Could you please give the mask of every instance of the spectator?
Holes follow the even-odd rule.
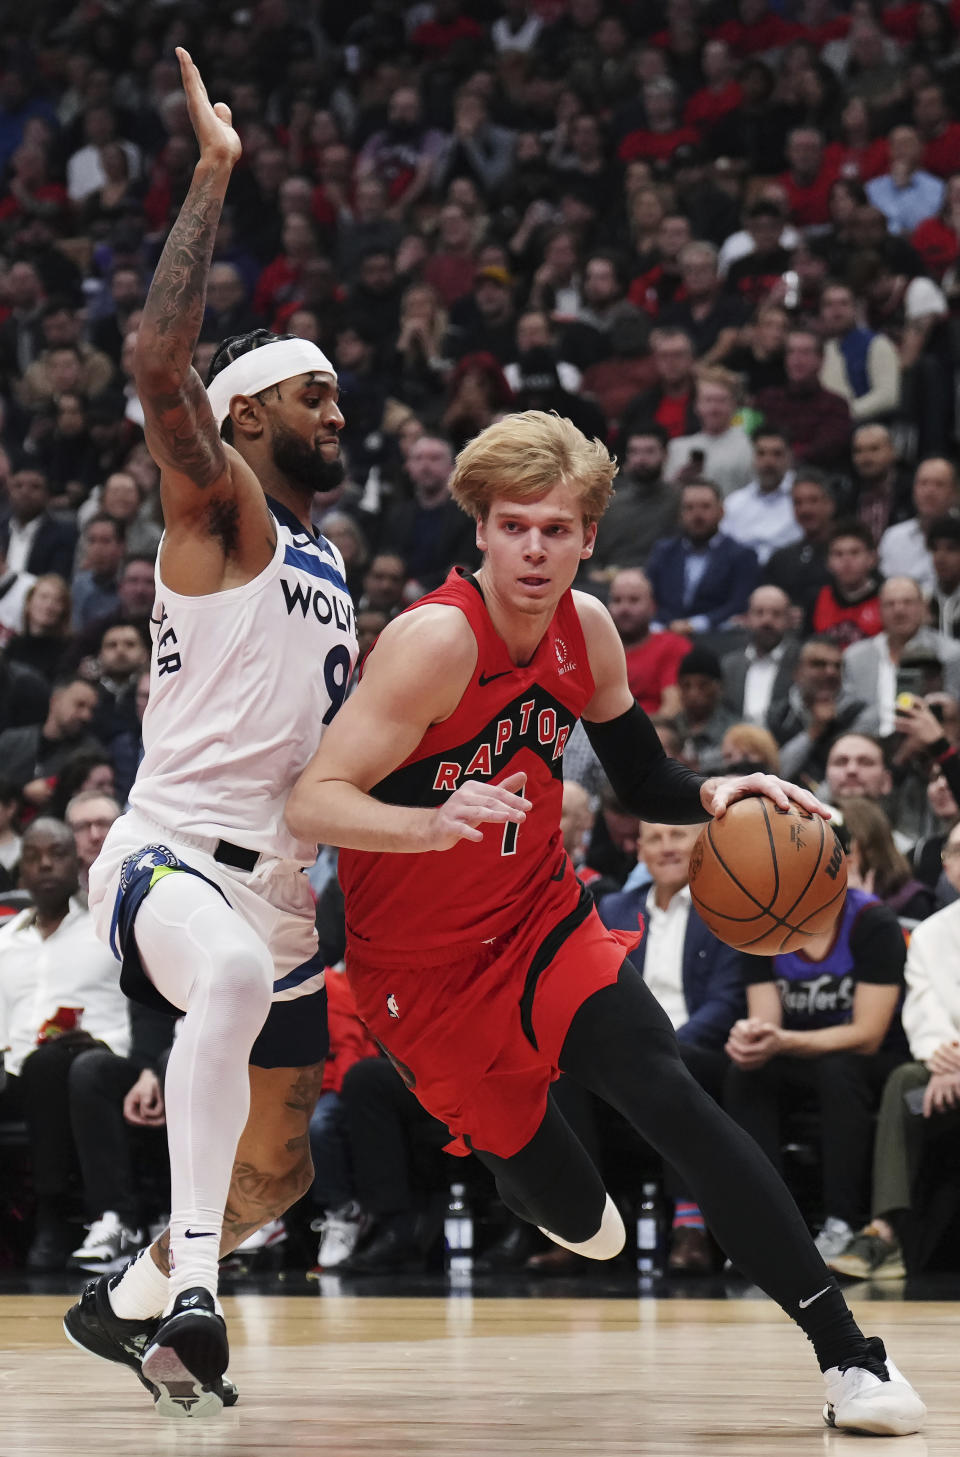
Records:
[[[471,353],[491,353],[497,361],[508,362],[513,352],[516,323],[513,293],[514,281],[510,273],[501,265],[487,265],[475,270],[473,293],[460,299],[450,311],[451,330],[444,353],[459,359]]]
[[[823,365],[823,347],[819,338],[811,329],[792,329],[787,337],[785,356],[786,385],[780,388],[766,388],[757,395],[756,404],[765,417],[766,424],[781,431],[789,443],[795,460],[804,464],[818,465],[826,469],[840,469],[846,464],[851,426],[850,412],[846,401],[820,384],[819,375]]]
[[[827,546],[835,517],[835,502],[823,475],[813,467],[795,471],[791,494],[794,517],[800,534],[795,543],[773,551],[761,573],[762,583],[781,587],[794,605],[794,627],[806,626],[821,588],[828,581]]]
[[[923,148],[920,163],[929,173],[946,180],[955,170],[960,150],[960,123],[952,119],[948,109],[943,85],[937,82],[917,88],[913,95],[913,121]]]
[[[860,522],[850,519],[836,523],[831,532],[827,554],[828,581],[821,589],[813,608],[811,623],[814,633],[828,636],[843,647],[879,633],[882,627],[879,599],[880,579],[876,571],[877,555],[870,530]]]
[[[4,766],[6,777],[17,786],[25,802],[35,810],[46,806],[53,793],[53,782],[57,773],[74,753],[81,749],[97,749],[99,745],[89,732],[97,701],[96,689],[82,678],[62,680],[53,686],[47,717],[43,724],[5,730],[0,736],[0,761]]]
[[[741,401],[737,378],[719,366],[700,368],[696,374],[696,410],[702,426],[699,432],[672,439],[668,447],[665,474],[673,482],[704,478],[715,481],[726,496],[743,488],[752,477],[753,455],[749,438],[741,425],[733,423]]]
[[[867,182],[866,189],[868,200],[885,215],[892,233],[909,235],[924,221],[936,215],[943,203],[944,187],[942,180],[921,168],[920,163],[923,152],[923,143],[914,127],[898,126],[891,131],[889,138],[890,171]]]
[[[386,127],[369,137],[357,156],[356,175],[358,179],[372,174],[386,184],[391,204],[396,212],[408,212],[428,189],[436,162],[445,148],[443,134],[424,123],[421,99],[415,86],[397,86],[388,102]]]
[[[24,373],[17,395],[24,408],[32,411],[53,403],[65,387],[64,380],[58,375],[57,366],[60,351],[70,351],[77,362],[76,374],[68,383],[85,397],[90,398],[102,393],[111,383],[115,367],[107,355],[83,341],[80,313],[64,298],[54,298],[45,303],[41,316],[41,328],[44,344],[43,350]]]
[[[684,284],[680,256],[693,239],[692,227],[689,219],[682,211],[663,214],[657,229],[655,255],[645,270],[633,278],[628,291],[628,299],[654,318],[658,318],[662,309],[667,307],[682,294]]]
[[[666,454],[666,432],[658,425],[652,424],[645,429],[638,427],[627,435],[622,444],[622,462],[613,499],[601,520],[588,575],[593,580],[608,580],[615,568],[643,567],[657,539],[668,534],[676,525],[679,502],[679,493],[663,479]]]
[[[69,582],[77,540],[76,529],[71,525],[53,516],[50,511],[51,495],[50,482],[40,470],[26,468],[16,472],[10,477],[7,488],[9,510],[0,526],[0,547],[6,558],[8,569],[30,572],[36,576],[55,573]]]
[[[752,474],[747,484],[727,496],[725,503],[725,530],[733,539],[754,550],[763,567],[776,549],[795,543],[803,534],[794,512],[792,492],[794,473],[791,467],[789,446],[784,436],[775,430],[761,426],[753,433]]]
[[[869,733],[877,727],[877,710],[865,700],[854,698],[842,687],[842,650],[829,637],[814,637],[806,640],[801,646],[794,670],[793,681],[784,695],[773,698],[768,709],[766,723],[780,747],[780,771],[785,777],[817,786],[826,776],[829,753],[837,739],[850,732]]]
[[[508,129],[491,122],[486,101],[475,92],[462,89],[455,102],[453,130],[438,149],[433,165],[432,185],[441,194],[455,177],[468,176],[475,182],[484,196],[491,196],[506,179],[512,163],[515,138]]]
[[[407,580],[407,571],[404,559],[394,551],[383,551],[375,554],[372,558],[363,579],[363,591],[357,604],[357,612],[378,611],[385,613],[389,620],[400,611],[404,600]]]
[[[670,631],[650,631],[656,612],[656,605],[648,578],[640,569],[628,568],[617,572],[611,580],[608,607],[625,650],[629,689],[647,714],[672,715],[680,706],[679,692],[676,687],[678,666],[692,648],[689,639]]]
[[[915,1189],[927,1136],[942,1131],[955,1140],[960,1102],[960,988],[957,934],[960,923],[960,905],[954,904],[935,914],[912,932],[906,960],[906,993],[901,1015],[912,1061],[904,1062],[891,1073],[884,1090],[875,1135],[870,1221],[828,1260],[832,1270],[859,1279],[896,1280],[906,1276],[903,1246],[914,1225]],[[943,851],[944,872],[955,889],[960,891],[960,826],[953,826]],[[924,1094],[918,1110],[906,1099],[920,1089]]]
[[[943,686],[954,696],[960,696],[960,646],[927,626],[925,598],[917,582],[907,577],[891,577],[884,582],[879,594],[882,631],[865,641],[853,644],[844,655],[844,684],[853,695],[877,705],[881,737],[894,730],[894,699],[905,686],[898,670],[907,666],[904,660],[908,648],[914,657],[921,648],[941,662],[943,673]]]
[[[694,433],[701,426],[694,407],[695,382],[693,345],[689,334],[680,329],[657,328],[651,336],[651,345],[657,377],[656,384],[627,403],[622,418],[622,429],[625,436],[645,425],[656,424],[665,430],[670,439]]]
[[[447,388],[448,402],[441,418],[441,424],[457,450],[509,408],[513,401],[513,396],[502,370],[494,356],[487,352],[468,354],[462,357],[450,377]]]
[[[590,331],[595,357],[600,358],[606,351],[606,337],[625,315],[646,326],[637,309],[626,297],[628,282],[622,261],[613,253],[603,252],[588,257],[585,265],[582,292],[582,302],[577,321],[580,328]]]
[[[914,877],[910,862],[896,844],[886,815],[876,802],[861,796],[851,796],[843,800],[834,821],[848,854],[848,885],[861,889],[892,909],[898,917],[914,921],[923,920],[936,909],[934,891]]]
[[[755,553],[733,541],[719,530],[723,517],[723,493],[712,482],[700,481],[684,485],[681,492],[679,535],[662,539],[653,547],[646,570],[658,605],[658,624],[683,635],[717,629],[744,611],[756,579],[758,568]]]
[[[83,790],[72,797],[66,805],[64,818],[75,839],[78,864],[78,880],[81,891],[86,892],[89,869],[99,854],[108,830],[121,813],[121,808],[117,801],[108,795],[95,790]]]
[[[752,245],[748,252],[728,264],[725,275],[726,290],[752,310],[765,303],[790,265],[790,252],[782,245],[783,212],[774,200],[759,198],[746,212],[746,232]]]
[[[529,310],[518,317],[516,327],[516,356],[524,355],[533,350],[548,350],[556,357],[556,348],[549,317],[544,311]],[[577,393],[582,377],[580,370],[570,362],[554,358],[560,386],[569,393]],[[519,366],[515,361],[504,365],[504,374],[511,389],[517,393],[519,380]]]
[[[740,774],[756,772],[780,774],[780,757],[776,741],[770,731],[758,725],[749,723],[736,723],[726,730],[721,743],[721,754],[725,772]]]
[[[27,594],[37,579],[32,573],[10,569],[2,544],[0,542],[0,651],[16,636],[24,631],[24,612]]]
[[[701,1084],[719,1095],[725,1062],[720,1049],[744,1008],[739,955],[710,933],[691,901],[689,887],[689,859],[699,832],[694,826],[646,824],[642,827],[642,852],[651,881],[642,887],[603,896],[597,909],[605,925],[613,929],[643,928],[643,939],[630,958],[675,1027],[683,1060]],[[671,1172],[669,1179],[675,1199],[668,1261],[671,1272],[705,1273],[713,1269],[714,1258],[699,1208]]]
[[[778,587],[760,585],[751,593],[745,620],[749,639],[744,649],[725,655],[721,661],[726,706],[740,719],[759,725],[765,724],[770,706],[788,694],[799,652],[799,643],[788,635],[790,612],[790,601]]]
[[[850,889],[838,929],[810,937],[803,950],[772,957],[744,957],[748,1017],[734,1025],[726,1049],[731,1061],[724,1088],[724,1100],[730,1114],[753,1136],[777,1167],[782,1167],[782,1129],[785,1110],[812,1093],[819,1108],[824,1220],[816,1241],[825,1259],[839,1253],[862,1223],[867,1201],[874,1113],[887,1075],[906,1057],[897,1008],[902,991],[906,949],[894,913],[862,890]]]
[[[70,591],[62,577],[55,575],[44,575],[35,579],[26,596],[24,607],[24,631],[8,643],[7,655],[10,660],[34,669],[50,682],[57,674],[70,640],[69,633],[72,612]]]
[[[825,388],[847,400],[853,420],[860,422],[880,419],[896,411],[900,401],[900,366],[897,351],[886,336],[858,325],[854,293],[847,284],[828,284],[821,294],[820,318],[826,341],[820,379]]]
[[[741,342],[726,355],[725,363],[727,368],[743,377],[747,394],[752,400],[763,390],[783,387],[787,381],[784,365],[785,344],[789,326],[789,314],[778,304],[765,304],[758,309],[753,323],[745,327],[740,336]]]
[[[933,277],[941,283],[949,270],[954,273],[957,260],[960,255],[960,172],[953,171],[951,176],[946,177],[943,204],[938,214],[920,224],[911,235],[910,242]]]
[[[73,1059],[100,1041],[122,1056],[128,1051],[130,1036],[127,1004],[119,987],[113,954],[95,937],[89,914],[77,896],[79,866],[71,830],[59,821],[40,817],[24,834],[21,862],[21,882],[34,903],[0,929],[0,1014],[6,1053],[7,1086],[2,1096],[6,1110],[26,1119],[38,1211],[26,1267],[33,1270],[62,1269],[71,1245],[66,1224],[68,1191],[75,1161],[67,1089]]]
[[[928,612],[931,626],[937,631],[953,639],[960,639],[960,515],[949,515],[936,518],[927,527],[927,544],[934,570],[934,586],[928,602]]]
[[[892,437],[887,426],[876,423],[859,425],[853,432],[851,448],[853,467],[851,482],[855,514],[870,530],[875,544],[879,545],[881,538],[889,526],[904,520],[912,514],[911,489],[908,477],[898,463]]]
[[[20,797],[16,787],[8,781],[0,779],[0,890],[9,890],[15,888],[22,844],[22,840],[18,830],[18,815],[20,804]]]
[[[680,328],[689,334],[697,354],[704,365],[722,361],[736,343],[739,329],[745,321],[746,311],[740,300],[724,293],[718,271],[717,250],[710,242],[695,241],[686,245],[679,256],[683,285],[683,297],[661,309],[659,319],[662,326]]]
[[[124,540],[121,527],[113,517],[103,512],[99,512],[86,521],[81,540],[81,565],[72,582],[72,624],[75,630],[81,629],[94,620],[116,610],[120,604],[117,590],[118,576],[124,553]]]
[[[669,160],[680,145],[697,146],[700,137],[693,126],[682,124],[679,115],[680,94],[676,83],[667,76],[658,76],[646,82],[642,90],[643,107],[646,118],[646,126],[626,133],[620,142],[617,155],[624,164],[638,158],[665,161]]]
[[[674,717],[676,730],[681,740],[683,756],[687,762],[694,764],[703,772],[718,772],[722,763],[721,743],[726,732],[737,718],[723,703],[723,674],[720,662],[714,653],[702,646],[694,646],[679,663],[677,680],[681,709]]]
[[[460,564],[470,569],[479,565],[473,521],[462,513],[450,497],[448,485],[453,469],[453,453],[447,441],[439,437],[423,436],[411,449],[406,466],[414,489],[414,499],[391,507],[384,524],[384,541],[395,544],[407,564],[407,570],[421,592],[433,590],[445,577],[451,564]]]
[[[885,529],[879,545],[879,566],[884,577],[898,575],[910,577],[925,591],[933,591],[935,580],[933,561],[927,543],[927,532],[932,522],[958,509],[960,502],[956,469],[950,460],[931,458],[918,463],[913,484],[913,499],[916,515]]]
[[[112,108],[106,105],[91,105],[85,112],[83,122],[85,145],[77,149],[68,159],[66,166],[67,191],[72,203],[82,203],[92,193],[103,188],[107,181],[101,154],[103,148],[117,140],[126,155],[129,176],[138,177],[141,169],[141,153],[134,142],[117,136],[117,117]]]
[[[476,226],[464,207],[453,201],[445,203],[438,217],[436,246],[424,264],[423,278],[436,292],[447,307],[469,294],[474,282],[476,270],[475,244],[476,240]]]
[[[823,134],[816,127],[799,127],[791,131],[787,140],[786,153],[789,166],[780,179],[787,196],[791,221],[801,229],[825,226],[829,220],[828,204],[830,187],[836,174],[826,159]]]
[[[560,381],[557,364],[550,349],[534,348],[521,355],[517,362],[516,387],[513,397],[514,406],[518,411],[531,410],[554,412],[569,419],[587,438],[605,439],[606,421],[598,406],[588,399],[565,390]]]

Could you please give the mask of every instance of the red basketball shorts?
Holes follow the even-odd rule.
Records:
[[[508,1158],[529,1143],[544,1117],[549,1084],[556,1079],[563,1042],[577,1010],[594,992],[616,982],[624,958],[640,943],[640,933],[605,929],[591,903],[583,903],[569,917],[551,925],[536,917],[489,943],[422,953],[416,959],[383,957],[361,942],[347,945],[346,969],[360,1016],[424,1107],[448,1127],[455,1140],[447,1151],[465,1155],[472,1146]]]

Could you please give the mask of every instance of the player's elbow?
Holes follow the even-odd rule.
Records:
[[[298,785],[293,790],[287,802],[284,813],[285,823],[291,834],[298,840],[310,842],[319,842],[320,836],[317,816],[311,804],[311,796]]]

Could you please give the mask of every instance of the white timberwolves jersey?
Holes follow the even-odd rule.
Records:
[[[277,549],[269,566],[247,585],[204,596],[184,596],[171,591],[161,580],[158,555],[149,704],[143,722],[144,756],[129,800],[132,807],[176,832],[223,839],[267,855],[313,864],[317,847],[293,838],[282,818],[287,797],[345,696],[357,655],[354,612],[339,552],[324,539],[307,534],[292,512],[268,498],[276,526]]]

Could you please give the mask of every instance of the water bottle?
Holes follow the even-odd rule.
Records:
[[[471,1208],[467,1200],[465,1186],[459,1182],[451,1186],[444,1224],[445,1254],[446,1271],[451,1275],[462,1277],[471,1273],[473,1264],[473,1220]]]
[[[637,1269],[641,1276],[650,1276],[661,1273],[659,1266],[660,1218],[660,1205],[658,1195],[658,1185],[654,1182],[647,1182],[642,1185],[641,1198],[637,1220]]]

